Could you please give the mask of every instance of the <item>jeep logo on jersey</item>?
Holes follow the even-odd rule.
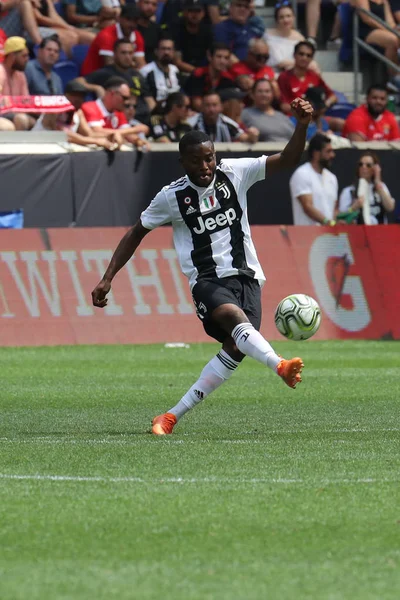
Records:
[[[211,231],[218,230],[222,229],[226,227],[230,227],[236,219],[237,216],[234,208],[230,208],[224,212],[220,212],[214,217],[209,217],[204,219],[202,216],[197,217],[198,223],[198,227],[193,228],[193,232],[199,235],[204,233],[206,230]]]

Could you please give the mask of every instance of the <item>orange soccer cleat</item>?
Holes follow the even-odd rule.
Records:
[[[302,381],[301,374],[304,364],[301,358],[296,357],[289,360],[283,359],[280,362],[277,367],[277,373],[290,388],[296,388],[296,385]]]
[[[177,422],[176,416],[171,413],[166,413],[158,416],[153,419],[152,424],[152,433],[156,435],[161,435],[172,434],[173,429]]]

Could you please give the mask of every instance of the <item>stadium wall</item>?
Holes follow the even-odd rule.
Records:
[[[167,151],[153,151],[145,156],[132,152],[107,153],[103,151],[26,154],[0,154],[0,178],[1,182],[0,211],[24,209],[24,227],[67,227],[73,225],[84,227],[128,226],[136,221],[141,212],[163,185],[181,176],[182,172],[175,147]],[[249,219],[252,224],[292,224],[292,214],[288,183],[291,171],[269,177],[267,187],[261,183],[255,185],[249,192]],[[345,149],[337,151],[332,170],[338,176],[340,188],[352,184],[360,149]],[[400,179],[398,175],[399,151],[387,145],[387,150],[377,150],[383,165],[383,177],[394,197],[400,199]],[[243,156],[253,157],[278,151],[278,145],[257,145],[257,150],[249,151],[248,147],[239,144],[237,150],[218,149],[218,156],[236,158]]]
[[[2,232],[0,238],[0,345],[5,346],[35,345],[194,342],[210,341],[195,314],[186,280],[180,272],[173,246],[171,228],[165,227],[148,235],[136,255],[116,277],[108,305],[104,310],[92,308],[90,293],[100,278],[125,228],[89,228],[10,230]],[[254,226],[252,230],[259,257],[268,278],[263,291],[263,332],[270,340],[281,339],[275,328],[273,318],[275,307],[284,296],[293,293],[306,293],[316,298],[322,308],[322,325],[314,339],[400,339],[400,322],[397,315],[400,302],[400,227],[396,225],[370,227],[353,226],[332,228],[316,227]]]

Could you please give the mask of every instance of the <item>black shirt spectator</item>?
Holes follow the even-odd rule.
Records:
[[[141,34],[144,40],[145,46],[145,60],[147,64],[155,59],[155,54],[154,52],[161,35],[161,27],[151,19],[156,15],[157,7],[157,0],[137,0],[137,6],[140,12],[137,29]]]
[[[188,97],[182,93],[179,92],[169,95],[166,101],[165,113],[164,116],[154,115],[151,119],[151,134],[155,142],[173,142],[177,143],[186,133],[192,129],[190,125],[186,121],[187,116],[190,105]]]
[[[213,40],[212,27],[204,22],[204,7],[203,0],[185,0],[183,6],[183,15],[170,27],[169,32],[175,42],[175,46],[177,53],[176,60],[176,64],[181,72],[191,73],[195,68],[206,64],[206,53],[212,44]]]

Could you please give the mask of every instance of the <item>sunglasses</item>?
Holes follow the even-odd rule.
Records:
[[[372,168],[374,165],[374,163],[364,162],[360,161],[358,164],[359,167],[366,166],[364,167]]]
[[[124,107],[130,109],[134,109],[136,108],[136,104],[131,104],[133,103],[126,102],[125,104],[124,102]]]
[[[266,62],[269,58],[269,54],[253,53],[252,53],[255,58],[257,61],[261,61]]]

